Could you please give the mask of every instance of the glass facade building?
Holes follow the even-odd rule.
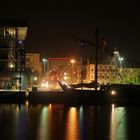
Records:
[[[19,89],[19,85],[20,86],[23,88],[24,88],[24,84],[22,84],[22,79],[24,79],[25,62],[25,41],[27,33],[27,22],[23,20],[12,20],[0,19],[0,88],[3,89]]]

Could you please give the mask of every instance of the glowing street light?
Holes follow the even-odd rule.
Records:
[[[111,95],[116,95],[116,91],[114,90],[112,90],[111,93]]]
[[[75,62],[75,60],[73,59],[70,60],[71,66],[71,84],[73,81],[73,65]]]
[[[122,57],[120,57],[119,60],[121,62],[125,59]]]
[[[120,67],[121,69],[120,70],[122,71],[122,63],[124,59],[123,57],[119,57]]]
[[[9,64],[9,68],[12,69],[14,68],[14,65],[11,61]]]
[[[117,55],[120,53],[118,51],[114,51],[114,54]]]
[[[38,80],[37,76],[34,76],[34,81],[37,81]]]
[[[45,76],[46,71],[45,67],[46,69],[46,65],[47,59],[43,58],[42,60],[43,64],[43,76]]]
[[[75,63],[75,60],[73,59],[70,60],[71,63]]]

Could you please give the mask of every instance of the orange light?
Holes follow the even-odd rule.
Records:
[[[70,60],[71,63],[75,63],[75,60],[73,59]]]

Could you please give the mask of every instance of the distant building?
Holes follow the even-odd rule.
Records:
[[[27,53],[26,56],[26,68],[30,68],[33,72],[37,71],[39,73],[39,77],[40,79],[44,78],[47,80],[52,81],[56,81],[56,79],[70,83],[79,83],[83,82],[84,83],[88,83],[92,81],[95,81],[95,65],[93,60],[83,60],[82,64],[81,59],[65,58],[46,58],[45,65],[41,59],[40,61],[40,54],[36,53]],[[103,84],[119,83],[130,84],[128,83],[136,84],[140,84],[140,66],[138,62],[137,62],[135,66],[134,63],[128,65],[127,63],[120,66],[116,63],[108,62],[104,61],[100,61],[98,65],[98,73],[97,80],[98,78],[98,83]],[[45,76],[44,74],[45,71]]]
[[[80,81],[80,77],[78,76],[80,76],[78,66],[80,69],[80,64],[79,60],[78,60],[71,58],[47,58],[46,68],[47,72],[47,73],[46,77],[50,80],[56,79],[57,78],[63,81],[67,81],[69,83],[76,83]]]
[[[26,53],[25,58],[26,58],[25,61],[26,66],[24,67],[26,67],[26,71],[28,76],[29,85],[30,87],[35,86],[37,86],[39,83],[42,77],[42,65],[40,59],[40,54],[38,53]]]
[[[124,68],[118,70],[120,74],[122,77],[122,81],[118,81],[120,82],[130,84],[140,84],[140,68],[126,68],[122,67]]]
[[[97,80],[98,78],[98,83],[103,84],[105,84],[113,82],[113,81],[116,77],[118,73],[117,67],[115,65],[103,64],[98,64],[98,74],[97,78],[98,76]],[[86,67],[86,77],[85,82],[88,82],[95,81],[95,64],[87,64]]]
[[[116,62],[116,60],[114,57],[113,62],[111,58],[109,61],[101,60],[99,60],[98,65],[98,75],[97,77],[98,83],[102,84],[113,83],[133,84],[140,84],[140,61],[138,61],[134,59],[127,59],[126,57],[122,63],[118,62],[120,61]],[[95,64],[93,60],[92,59],[87,61],[89,62],[86,65],[86,79],[85,77],[84,82],[88,82],[95,81]]]
[[[19,88],[21,81],[21,88],[19,89],[25,89],[26,86],[24,81],[25,81],[24,71],[25,69],[25,40],[27,32],[27,22],[23,20],[14,20],[4,19],[0,19],[0,88],[6,89],[17,88],[15,89]]]
[[[41,76],[42,71],[42,67],[40,59],[40,54],[38,53],[26,53],[25,57],[26,59],[25,58],[26,62],[26,66],[24,67],[29,68],[34,72],[37,71],[40,76]]]
[[[123,83],[132,84],[140,84],[140,62],[134,59],[125,59],[125,61],[123,62],[121,67],[118,67],[119,74],[122,76],[123,81],[122,81]]]

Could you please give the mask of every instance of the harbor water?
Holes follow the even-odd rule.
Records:
[[[123,106],[112,104],[102,106],[102,105],[85,106],[81,105],[75,106],[76,105],[53,104],[37,104],[31,105],[27,100],[24,104],[0,104],[0,139],[3,140],[140,140],[140,106]]]

